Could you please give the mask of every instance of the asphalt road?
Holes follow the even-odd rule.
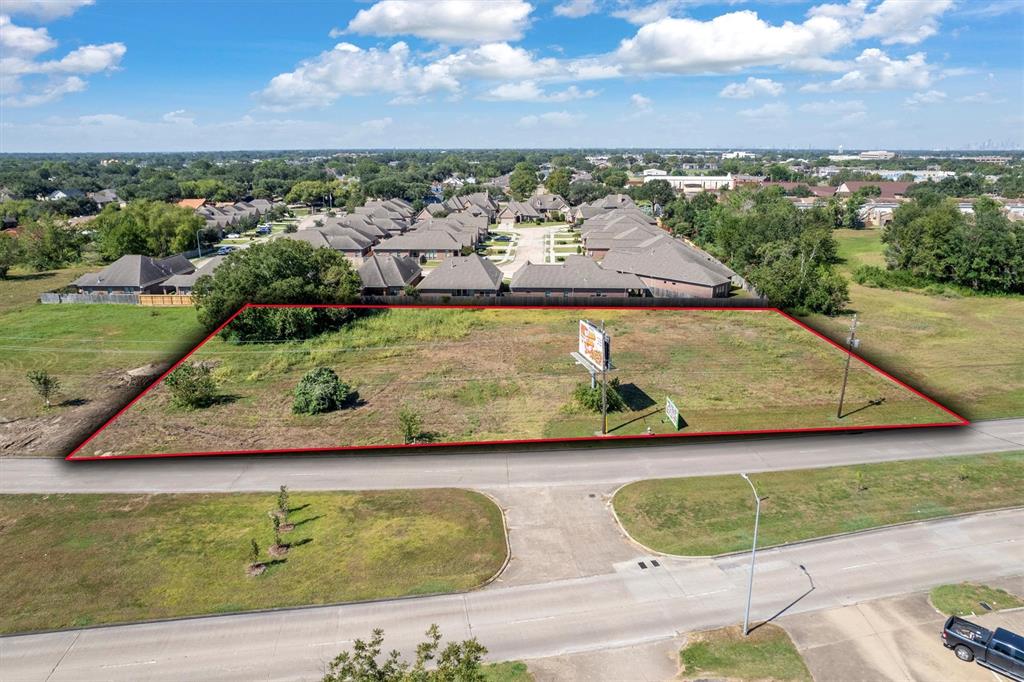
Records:
[[[0,638],[0,671],[4,680],[129,680],[314,679],[323,674],[325,663],[357,637],[366,637],[374,626],[386,629],[386,647],[409,651],[430,623],[437,623],[448,638],[478,637],[496,659],[524,659],[637,644],[673,637],[676,632],[720,626],[741,621],[748,570],[747,556],[718,559],[682,560],[659,558],[660,566],[641,568],[636,559],[616,564],[612,573],[533,585],[491,588],[466,594],[331,607],[320,607]],[[755,623],[778,614],[825,609],[967,579],[978,581],[1005,579],[1019,573],[1024,563],[1024,543],[1019,536],[1024,511],[1016,510],[911,525],[764,552],[759,555],[752,618]]]
[[[780,470],[1024,449],[1024,419],[981,421],[968,426],[771,437],[650,445],[552,450],[531,449],[494,451],[481,448],[467,453],[380,455],[346,454],[205,457],[139,460],[68,462],[52,459],[0,458],[0,493],[117,492],[215,492],[276,490],[282,483],[296,490],[363,489],[454,487],[477,488],[606,485],[642,479]]]

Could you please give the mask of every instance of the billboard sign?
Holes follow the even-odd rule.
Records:
[[[588,320],[579,320],[578,352],[593,368],[599,371],[611,369],[610,356],[610,336]]]
[[[681,421],[681,416],[678,409],[670,397],[666,397],[666,403],[665,412],[668,420],[676,430],[680,430],[682,428]]]

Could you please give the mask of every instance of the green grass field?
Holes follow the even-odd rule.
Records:
[[[600,427],[599,416],[576,407],[572,391],[590,376],[569,357],[576,348],[577,322],[582,315],[605,320],[614,338],[613,359],[629,409],[608,417],[612,435],[676,432],[662,416],[666,397],[672,395],[688,423],[687,432],[702,432],[950,421],[949,415],[855,361],[842,420],[835,413],[845,354],[772,311],[532,310],[398,309],[365,316],[345,327],[307,341],[238,346],[214,338],[192,357],[212,364],[225,400],[205,410],[187,411],[171,406],[166,386],[158,386],[91,442],[83,455],[401,444],[397,413],[406,406],[422,415],[423,429],[436,443],[591,436]],[[354,408],[312,417],[291,414],[289,396],[303,374],[317,365],[330,367],[359,392],[362,403]]]
[[[780,627],[766,623],[744,638],[741,627],[735,626],[690,635],[688,643],[680,653],[680,660],[684,669],[682,675],[687,680],[720,679],[738,682],[770,682],[811,682],[812,678],[802,658],[787,633]]]
[[[77,421],[94,419],[96,413],[118,407],[124,400],[117,387],[123,372],[153,363],[167,363],[178,358],[202,338],[194,310],[190,308],[147,308],[127,305],[71,304],[44,305],[37,302],[40,293],[62,287],[92,268],[76,267],[42,274],[12,271],[10,278],[0,282],[0,413],[0,421],[27,420],[16,424],[30,430],[35,428],[33,420],[64,417],[64,431],[73,430]],[[28,371],[43,368],[58,378],[62,387],[48,411],[25,377]],[[43,439],[35,442],[29,454],[65,455],[65,451]],[[0,435],[0,451],[4,454],[27,454],[16,445],[4,448],[4,435]],[[70,439],[80,439],[89,433],[87,429]]]
[[[532,682],[535,678],[528,670],[526,664],[516,661],[514,662],[505,662],[485,665],[483,670],[485,682]]]
[[[971,296],[943,295],[865,287],[850,282],[851,310],[858,312],[861,355],[970,419],[1024,416],[1024,344],[1011,341],[1024,327],[1024,296]],[[838,230],[839,255],[847,261],[843,267],[847,272],[862,264],[884,266],[880,230]],[[805,318],[807,322],[839,342],[848,334],[849,316],[830,318],[816,315]]]
[[[933,588],[930,593],[929,598],[932,604],[937,610],[946,615],[967,616],[979,615],[988,612],[985,608],[981,606],[981,602],[988,604],[993,611],[998,610],[1024,607],[1024,600],[1004,590],[970,583],[960,583],[951,585],[944,585]]]
[[[764,547],[840,533],[988,509],[1024,505],[1024,451],[997,454],[755,474],[751,475],[759,494],[770,498],[762,504],[759,545]],[[612,504],[622,524],[635,540],[659,552],[692,556],[711,555],[750,548],[754,505],[749,486],[739,475],[648,480],[628,484],[615,495]]]
[[[485,496],[469,491],[445,489],[349,493],[291,493],[291,520],[297,527],[282,538],[293,545],[287,555],[258,578],[245,575],[250,539],[255,538],[264,552],[274,539],[268,511],[276,508],[276,494],[118,495],[0,495],[0,602],[0,633],[81,626],[212,613],[383,598],[473,589],[499,571],[507,555],[501,511]]]

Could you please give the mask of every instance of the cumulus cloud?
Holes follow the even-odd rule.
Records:
[[[916,44],[938,33],[938,18],[953,6],[953,0],[884,0],[873,11],[865,15],[856,36],[862,39],[879,38],[883,44]]]
[[[650,98],[638,93],[634,93],[630,98],[630,101],[637,110],[643,112],[650,111],[654,101]]]
[[[536,59],[532,53],[521,47],[515,47],[503,42],[486,44],[471,48],[466,48],[445,57],[434,63],[437,69],[455,78],[474,78],[496,80],[520,80],[554,76],[564,73],[564,66],[555,58]]]
[[[570,18],[580,18],[594,13],[598,10],[596,0],[567,0],[557,5],[556,5],[553,11],[555,15]]]
[[[720,91],[719,96],[725,98],[742,99],[746,99],[761,95],[773,96],[780,96],[784,91],[784,87],[781,83],[768,79],[762,78],[748,77],[745,82],[728,84]]]
[[[914,107],[924,104],[932,104],[944,101],[947,97],[947,93],[937,90],[930,90],[923,92],[915,92],[903,101],[906,106]]]
[[[966,103],[976,103],[993,104],[1006,103],[1006,98],[996,98],[989,92],[983,91],[974,94],[962,96],[956,99],[957,102]]]
[[[818,101],[805,103],[798,108],[802,112],[820,115],[832,115],[845,114],[855,112],[862,112],[866,110],[865,103],[861,100],[841,100],[839,101],[830,99],[826,101]]]
[[[194,118],[188,115],[186,110],[182,109],[177,110],[165,113],[161,118],[162,122],[184,125],[190,125],[194,124]]]
[[[8,14],[15,15],[28,15],[43,21],[48,21],[59,18],[69,16],[80,8],[94,4],[94,0],[5,0],[3,4],[3,11]]]
[[[530,128],[539,126],[566,127],[573,125],[583,118],[583,115],[574,114],[564,111],[554,111],[536,115],[530,115],[520,118],[518,124],[521,127]]]
[[[654,2],[644,3],[639,3],[632,2],[619,9],[612,12],[612,16],[622,19],[635,25],[643,25],[661,20],[672,15],[683,4],[678,0],[655,0]]]
[[[0,82],[6,95],[2,103],[12,106],[33,106],[55,101],[64,95],[84,90],[88,83],[80,76],[115,70],[126,52],[125,44],[119,42],[100,45],[84,45],[57,59],[41,58],[43,54],[56,48],[59,43],[50,36],[46,27],[30,28],[14,24],[8,15],[0,15]]]
[[[577,86],[573,85],[561,91],[545,91],[534,81],[522,81],[522,82],[502,84],[490,90],[482,99],[497,101],[563,102],[580,99],[592,98],[597,95],[598,91],[590,89],[581,91]]]
[[[831,81],[807,84],[800,89],[809,92],[822,92],[852,90],[879,90],[904,88],[911,89],[925,89],[931,84],[933,76],[933,67],[927,63],[925,54],[920,52],[909,55],[906,59],[891,58],[884,52],[876,48],[870,48],[864,50],[853,62],[852,69],[839,78]]]
[[[365,130],[377,132],[382,131],[390,127],[393,123],[393,119],[389,117],[382,118],[368,120],[361,123],[361,127]]]
[[[403,42],[397,42],[387,49],[370,48],[363,49],[349,43],[339,43],[335,48],[303,62],[295,70],[275,76],[258,96],[266,107],[275,110],[293,109],[327,105],[344,95],[360,96],[375,93],[390,93],[400,96],[439,91],[457,92],[458,84],[447,78],[445,73],[432,65],[421,65],[413,62],[408,45]]]
[[[523,0],[383,0],[366,9],[360,10],[348,25],[347,31],[351,33],[380,36],[410,35],[445,43],[480,43],[521,39],[533,6]]]
[[[623,40],[612,57],[628,71],[654,73],[723,73],[751,66],[785,64],[797,59],[818,57],[831,52],[849,42],[850,37],[843,23],[834,17],[814,16],[799,24],[787,21],[780,25],[773,25],[763,20],[754,11],[739,11],[721,15],[707,21],[685,18],[664,18],[641,27],[633,37]]]
[[[749,109],[740,110],[738,114],[746,118],[765,119],[778,119],[783,118],[788,115],[790,111],[788,105],[781,103],[769,103],[760,107]]]

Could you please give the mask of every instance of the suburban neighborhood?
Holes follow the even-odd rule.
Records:
[[[1024,61],[1024,3],[1004,0],[386,0],[232,3],[189,0],[2,0],[0,17],[0,682],[79,682],[1024,682]]]

